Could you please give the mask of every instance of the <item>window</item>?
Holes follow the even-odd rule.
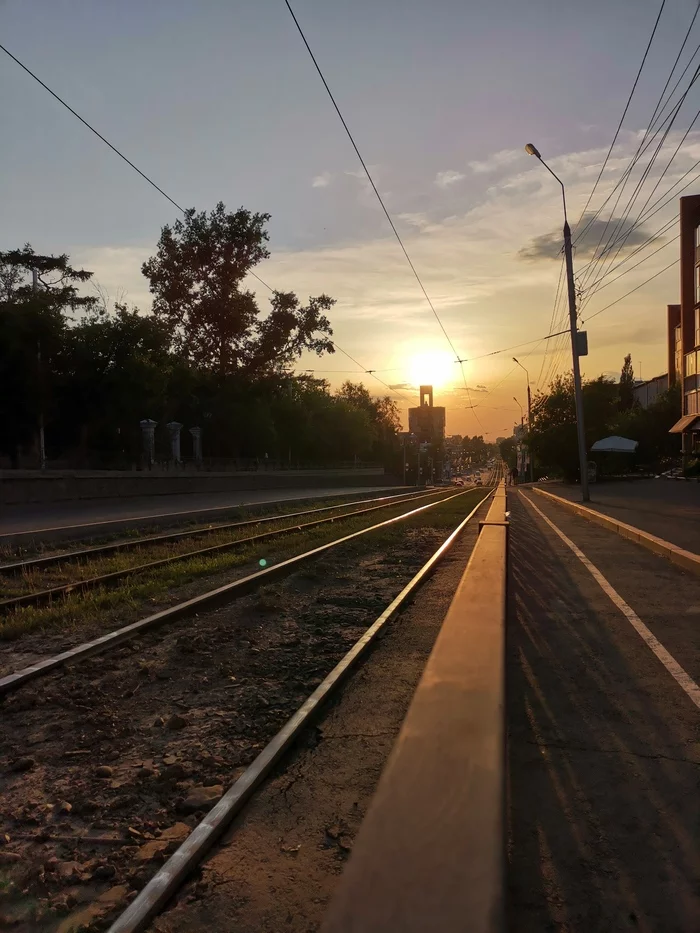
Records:
[[[685,371],[684,375],[687,377],[695,375],[697,370],[696,365],[696,352],[694,351],[685,355]]]
[[[675,344],[676,348],[679,348],[681,344],[681,336],[682,338],[681,329],[681,325],[677,325],[674,330]]]
[[[696,307],[694,316],[695,330],[695,338],[694,347],[700,347],[700,308]]]
[[[695,303],[696,305],[700,304],[700,265],[695,265]]]
[[[698,414],[698,395],[697,391],[693,391],[685,394],[685,414]]]

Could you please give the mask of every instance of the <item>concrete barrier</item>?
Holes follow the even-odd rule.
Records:
[[[231,473],[162,474],[143,472],[107,472],[71,471],[28,474],[24,472],[3,471],[0,475],[0,504],[11,505],[92,499],[130,498],[205,492],[209,493],[220,492],[293,488],[398,485],[397,478],[385,474],[380,467],[352,470],[332,470]]]
[[[469,562],[450,607],[373,800],[355,842],[353,853],[322,927],[322,933],[436,933],[495,933],[504,927],[505,827],[505,652],[507,529],[505,487],[499,486]]]
[[[677,546],[668,541],[636,527],[615,519],[591,508],[533,486],[532,490],[538,494],[552,501],[585,519],[601,526],[639,544],[649,550],[669,560],[680,567],[693,573],[700,574],[700,556]]]

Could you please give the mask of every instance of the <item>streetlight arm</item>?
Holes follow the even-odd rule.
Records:
[[[567,207],[566,206],[565,187],[562,181],[544,160],[539,152],[532,144],[527,144],[526,149],[530,155],[534,155],[561,186],[565,224],[565,228],[568,227]]]

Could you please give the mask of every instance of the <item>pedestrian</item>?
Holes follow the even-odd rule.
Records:
[[[517,466],[514,466],[511,471],[511,485],[517,485],[518,475],[518,471]]]

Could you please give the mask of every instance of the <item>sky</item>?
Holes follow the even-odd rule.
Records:
[[[659,10],[659,0],[489,0],[297,0],[292,4],[429,296],[463,364],[464,375],[383,214],[282,0],[0,0],[0,41],[181,205],[208,211],[218,202],[270,213],[270,258],[255,271],[271,286],[307,297],[325,292],[337,300],[330,319],[338,345],[392,388],[404,419],[422,381],[436,383],[435,404],[446,405],[448,433],[509,435],[526,402],[526,374],[511,360],[514,354],[528,370],[533,392],[571,364],[566,335],[537,343],[540,337],[568,326],[566,306],[555,303],[561,267],[562,204],[558,184],[523,147],[532,141],[566,185],[569,214],[575,229],[613,138]],[[148,311],[151,301],[140,264],[153,253],[162,227],[178,218],[177,210],[74,118],[13,61],[0,51],[0,251],[30,242],[39,253],[69,253],[74,264],[90,269],[102,290]],[[644,379],[665,372],[665,305],[679,300],[677,265],[608,310],[600,310],[678,258],[675,224],[663,237],[631,259],[580,307],[590,347],[582,367],[587,376],[619,373],[626,352]],[[590,206],[596,211],[617,183],[640,142],[696,7],[696,0],[668,0],[619,138]],[[629,215],[635,219],[679,142],[681,147],[650,201],[650,206],[700,158],[700,127],[682,139],[699,105],[700,90],[693,88]],[[383,395],[390,391],[339,352],[329,357],[303,356],[298,369],[314,369],[335,387],[348,377]],[[593,285],[589,261],[615,203],[615,197],[576,245],[574,260],[579,285]],[[633,231],[615,262],[620,262],[678,212],[676,200]],[[700,41],[699,15],[676,77]],[[613,227],[635,189],[638,172],[623,191]],[[697,183],[683,193],[700,193]]]

